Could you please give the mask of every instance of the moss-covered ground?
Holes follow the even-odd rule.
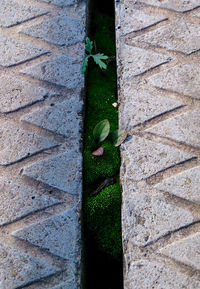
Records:
[[[110,123],[112,132],[118,128],[118,111],[112,104],[117,101],[117,87],[115,53],[115,30],[113,10],[114,10],[114,1],[110,1],[110,8],[102,9],[105,3],[95,0],[91,4],[91,21],[89,37],[95,42],[96,53],[103,53],[111,57],[106,71],[102,71],[90,60],[87,76],[87,90],[85,120],[84,147],[84,203],[83,207],[84,227],[84,235],[86,247],[86,255],[85,260],[87,264],[86,289],[118,289],[122,288],[122,256],[121,233],[121,190],[119,180],[119,175],[120,159],[119,148],[114,147],[109,139],[103,142],[104,154],[98,157],[92,155],[92,151],[96,150],[99,146],[95,142],[93,136],[93,129],[98,122],[104,119],[108,119]],[[91,196],[93,192],[97,189],[102,182],[112,177],[113,184],[106,187],[95,196]]]

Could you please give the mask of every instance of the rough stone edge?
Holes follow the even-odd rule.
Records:
[[[81,289],[87,289],[86,286],[86,277],[85,277],[87,273],[86,271],[85,260],[87,255],[86,254],[84,241],[83,222],[83,181],[82,183],[82,189],[81,208],[80,214],[81,224],[81,260],[80,269]],[[82,123],[83,123],[81,135],[83,136],[84,132],[84,125],[86,106],[86,81],[87,75],[85,72],[84,83],[84,88],[82,91],[83,100],[82,113]],[[87,36],[89,31],[90,23],[90,10],[91,0],[84,0],[86,4],[86,10],[85,8],[86,16],[85,14],[86,19],[85,28],[85,39]],[[83,142],[82,144],[82,154],[83,152]],[[82,159],[82,164],[83,162],[83,157]],[[82,167],[83,169],[83,164]]]

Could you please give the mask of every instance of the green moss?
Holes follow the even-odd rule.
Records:
[[[96,241],[101,249],[113,256],[117,257],[121,252],[121,218],[120,214],[121,210],[121,192],[119,182],[116,176],[116,184],[110,186],[105,189],[96,197],[90,197],[90,193],[96,189],[99,183],[106,178],[118,175],[120,164],[120,158],[119,149],[113,146],[109,139],[103,142],[104,154],[100,157],[93,156],[92,152],[98,148],[100,144],[96,144],[93,137],[93,130],[96,124],[102,120],[107,118],[110,122],[112,132],[118,128],[118,110],[112,106],[112,103],[117,101],[116,88],[117,79],[116,78],[116,65],[114,61],[110,62],[106,71],[101,71],[90,59],[87,80],[87,97],[85,123],[84,148],[84,213],[87,232],[94,236]],[[115,56],[114,22],[114,18],[100,13],[97,13],[93,20],[93,31],[91,32],[90,39],[95,40],[97,51],[109,56]]]
[[[98,13],[97,13],[94,20],[95,22],[93,28],[94,33],[92,35],[94,40],[95,40],[98,52],[102,52],[107,55],[112,56],[116,55],[115,54],[115,28],[114,17],[111,17],[104,14]]]
[[[108,68],[107,71],[102,73],[98,67],[90,66],[90,70],[88,74],[88,81],[87,116],[85,122],[85,130],[84,163],[84,178],[86,183],[92,183],[100,178],[109,177],[115,175],[119,169],[120,161],[119,150],[112,145],[110,141],[103,142],[103,145],[105,152],[102,157],[94,157],[91,153],[98,148],[98,144],[95,143],[93,136],[93,130],[96,124],[100,121],[104,119],[109,119],[111,126],[111,131],[116,130],[118,126],[118,110],[111,105],[117,100],[116,95],[116,76],[115,65],[111,64]]]
[[[103,145],[105,152],[102,157],[95,157],[90,153],[99,147],[95,142],[93,138],[93,130],[96,124],[100,121],[104,119],[109,119],[111,126],[111,131],[116,130],[118,126],[118,110],[111,105],[117,100],[116,95],[116,76],[115,65],[113,64],[108,67],[107,71],[102,73],[100,69],[94,66],[90,66],[90,70],[88,74],[88,87],[87,110],[87,116],[85,123],[85,136],[84,157],[84,161],[85,183],[92,183],[100,178],[114,176],[119,169],[120,161],[119,150],[112,145],[109,141],[104,142]]]
[[[100,248],[104,250],[105,252],[110,254],[115,257],[121,254],[121,249],[121,212],[120,214],[121,206],[121,190],[120,186],[119,181],[117,183],[106,188],[100,192],[97,196],[88,198],[85,204],[86,208],[85,212],[86,212],[85,216],[88,225],[91,232],[95,232],[94,234]]]
[[[112,145],[110,141],[105,141],[102,146],[104,149],[104,155],[100,157],[92,156],[90,148],[86,150],[84,156],[85,161],[84,165],[85,177],[85,181],[88,185],[89,184],[104,178],[111,177],[117,173],[119,169],[120,162],[119,155],[119,150]]]

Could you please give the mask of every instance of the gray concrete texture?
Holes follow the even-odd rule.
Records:
[[[19,288],[36,289],[77,289],[81,287],[81,226],[82,176],[82,111],[84,87],[84,77],[81,73],[81,65],[84,54],[84,41],[86,30],[86,11],[87,1],[63,0],[1,0],[0,5],[0,172],[1,176],[0,181],[0,289],[15,289]]]
[[[125,129],[130,136],[121,147],[122,164],[121,169],[121,179],[123,191],[122,220],[124,263],[124,289],[200,289],[200,257],[199,253],[200,243],[200,151],[200,70],[199,66],[200,32],[200,0],[179,1],[167,0],[162,1],[158,0],[121,0],[116,2],[116,31],[119,101],[119,119],[120,129]]]

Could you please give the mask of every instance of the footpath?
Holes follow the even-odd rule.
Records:
[[[120,125],[120,129],[125,129],[129,134],[129,138],[121,147],[122,164],[121,169],[121,178],[123,190],[122,225],[123,235],[124,265],[124,289],[200,289],[200,160],[200,31],[200,1],[143,0],[139,1],[127,0],[118,0],[116,4],[116,22],[118,74]]]
[[[73,0],[0,0],[0,177],[0,289],[7,289],[25,288],[30,289],[80,289],[81,243],[81,232],[80,219],[82,191],[82,110],[84,78],[81,74],[81,65],[84,54],[84,44],[86,21],[86,2]]]

